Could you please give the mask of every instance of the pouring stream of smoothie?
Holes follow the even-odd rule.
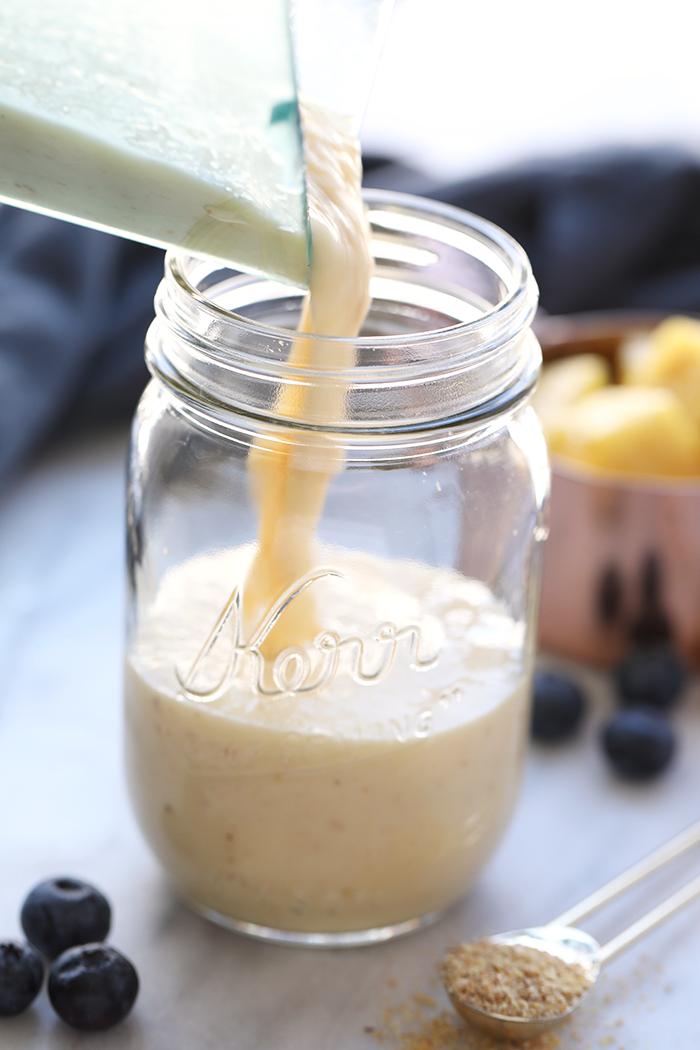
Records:
[[[312,234],[312,255],[309,288],[298,329],[301,333],[350,339],[357,337],[369,307],[372,266],[369,225],[361,198],[361,163],[359,143],[341,119],[309,103],[302,105],[309,215]],[[259,443],[251,452],[248,471],[260,517],[258,548],[246,582],[244,616],[248,631],[256,626],[279,597],[313,568],[312,532],[320,516],[329,480],[342,464],[342,456],[333,438],[321,431],[311,431],[297,444],[291,431],[282,451]],[[354,365],[355,349],[345,341],[297,338],[289,362],[297,368],[313,370],[314,382],[304,386],[287,386],[275,409],[280,416],[323,424],[342,416],[343,387],[324,383],[317,375],[320,370],[344,370]],[[290,645],[311,641],[321,628],[315,617],[313,592],[307,590],[295,599],[295,614],[291,622],[282,617],[266,638],[265,649],[270,656]]]

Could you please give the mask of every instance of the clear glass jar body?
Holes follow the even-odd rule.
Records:
[[[367,197],[375,238],[376,270],[372,311],[358,341],[323,340],[324,368],[302,369],[288,364],[301,298],[289,288],[181,257],[169,257],[146,347],[153,377],[136,414],[131,454],[128,511],[130,604],[126,689],[126,745],[130,790],[141,827],[180,895],[198,911],[233,928],[271,939],[314,944],[356,944],[390,937],[430,920],[463,895],[499,841],[516,799],[524,750],[548,468],[544,441],[527,399],[539,372],[540,350],[529,328],[537,294],[527,261],[517,245],[491,225],[447,206],[376,191]]]

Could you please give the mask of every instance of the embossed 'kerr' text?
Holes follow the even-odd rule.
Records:
[[[335,631],[325,630],[320,632],[309,647],[293,646],[283,649],[270,664],[261,651],[261,647],[282,614],[302,592],[321,579],[343,576],[335,570],[319,569],[306,575],[285,591],[269,610],[247,640],[243,638],[243,593],[241,585],[236,587],[188,672],[183,675],[176,666],[175,674],[183,693],[188,699],[202,703],[211,702],[219,698],[235,678],[244,677],[247,685],[259,697],[276,698],[317,693],[333,681],[341,666],[356,684],[364,687],[375,685],[387,677],[399,653],[404,656],[410,669],[417,672],[430,670],[439,662],[440,650],[427,658],[420,658],[421,632],[419,625],[409,624],[400,628],[388,621],[375,626],[364,640],[357,635],[342,637]],[[226,644],[226,634],[229,638],[229,652],[223,671],[216,682],[201,689],[196,688],[196,680],[205,669],[216,644]]]

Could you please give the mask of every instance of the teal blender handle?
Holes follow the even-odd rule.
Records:
[[[3,0],[0,21],[0,200],[168,248],[178,247],[232,266],[306,287],[309,253],[302,146],[287,0],[203,0],[166,9],[159,0]],[[337,46],[346,37],[366,49],[367,35],[348,36],[348,24],[369,26],[376,10],[375,36],[385,4],[358,0],[342,5],[333,0],[314,0],[325,12],[321,20]],[[302,42],[298,62],[301,80],[318,100],[334,109],[338,101],[328,78],[314,78],[312,51]],[[339,74],[344,106],[357,107],[359,99],[348,102],[351,74]],[[306,37],[306,6],[311,0],[298,0],[298,26]]]

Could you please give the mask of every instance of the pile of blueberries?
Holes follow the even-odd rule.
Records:
[[[104,944],[111,925],[111,910],[108,900],[95,887],[74,878],[62,877],[43,881],[30,892],[21,909],[21,923],[28,944],[12,941],[0,942],[0,1016],[16,1015],[26,1009],[40,993],[44,977],[44,957],[51,961],[47,986],[49,1001],[60,1018],[76,1029],[95,1031],[107,1029],[123,1020],[131,1010],[138,993],[139,983],[136,971],[131,962],[113,948]]]
[[[667,716],[680,699],[689,677],[687,666],[668,643],[634,645],[629,654],[613,671],[614,681],[621,708],[603,727],[601,738],[603,750],[616,772],[626,778],[641,780],[657,775],[669,765],[676,747],[674,732]],[[550,743],[568,740],[575,734],[585,716],[586,698],[579,684],[560,674],[542,672],[535,675],[531,730],[534,740]]]

